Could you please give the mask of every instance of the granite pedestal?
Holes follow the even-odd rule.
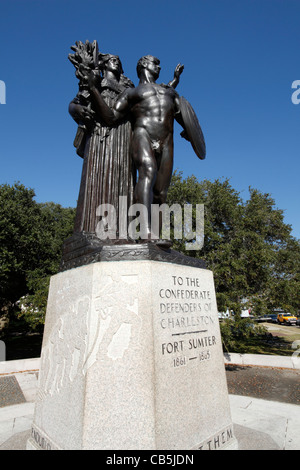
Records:
[[[31,436],[27,445],[27,449],[104,449],[128,450],[151,449],[236,449],[237,445],[232,426],[212,271],[207,269],[164,261],[147,259],[127,260],[97,262],[67,270],[52,277],[50,287],[42,352],[39,388]]]

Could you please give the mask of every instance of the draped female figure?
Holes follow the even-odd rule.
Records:
[[[95,112],[89,91],[87,77],[93,67],[91,59],[92,52],[95,65],[95,48],[91,48],[90,43],[82,45],[90,48],[87,55],[80,54],[83,59],[79,65],[77,60],[77,75],[80,79],[78,94],[70,104],[69,111],[78,125],[78,129],[74,144],[77,149],[77,153],[84,158],[75,223],[74,232],[95,233],[99,217],[97,209],[102,204],[110,204],[114,207],[117,218],[116,234],[118,239],[119,196],[126,196],[128,208],[132,203],[135,180],[135,171],[130,156],[131,130],[131,124],[126,118],[113,127],[105,125],[101,116]],[[96,51],[96,65],[99,72],[98,89],[107,105],[111,108],[121,93],[128,87],[134,87],[133,83],[124,75],[122,65],[118,56],[107,54],[100,54]]]

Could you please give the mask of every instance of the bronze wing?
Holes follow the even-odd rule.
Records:
[[[206,155],[206,147],[204,138],[202,130],[195,112],[190,103],[182,96],[181,96],[179,100],[179,105],[185,131],[188,138],[197,156],[201,159],[205,159]]]

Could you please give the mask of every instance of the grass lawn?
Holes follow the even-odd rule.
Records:
[[[260,324],[267,330],[267,334],[265,335],[251,337],[244,340],[242,338],[236,346],[234,351],[227,351],[232,353],[234,352],[244,354],[265,354],[285,356],[291,356],[294,351],[292,347],[293,342],[298,340],[300,345],[300,330],[299,326],[290,326],[267,323]]]

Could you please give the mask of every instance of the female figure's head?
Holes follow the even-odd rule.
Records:
[[[117,55],[107,54],[99,54],[99,65],[103,75],[106,78],[115,78],[119,80],[122,73],[123,75],[123,70],[121,62],[118,56]]]

